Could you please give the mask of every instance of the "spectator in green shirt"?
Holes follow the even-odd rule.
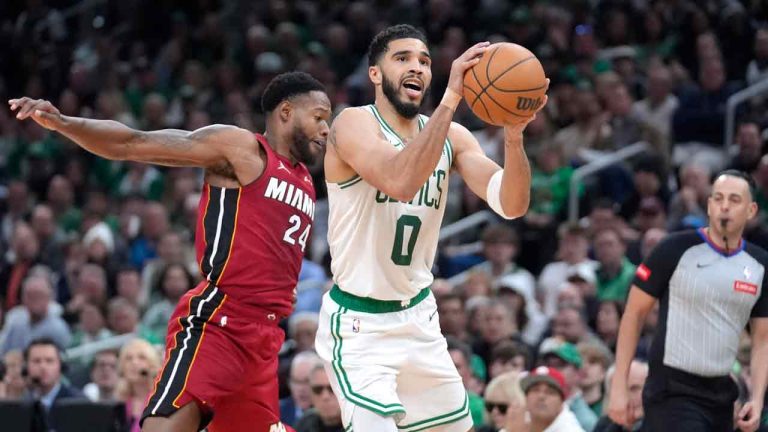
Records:
[[[596,257],[599,263],[597,273],[597,298],[601,301],[610,300],[625,301],[636,267],[626,258],[626,245],[617,229],[609,228],[604,228],[596,232],[594,239],[594,249]]]
[[[569,185],[574,169],[570,166],[564,165],[561,148],[555,144],[549,144],[541,147],[536,155],[535,162],[532,167],[531,194],[531,205],[525,219],[537,225],[543,225],[551,223],[565,207],[568,197]]]
[[[472,353],[469,346],[451,337],[447,337],[448,347],[448,351],[467,390],[467,394],[469,402],[469,407],[474,427],[478,428],[484,424],[484,401],[482,397],[470,389],[476,387],[478,383],[472,371],[471,364]]]

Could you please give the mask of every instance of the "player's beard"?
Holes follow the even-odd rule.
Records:
[[[293,129],[292,135],[293,147],[292,153],[295,159],[307,165],[312,165],[315,161],[315,157],[310,148],[311,144],[311,140],[301,129],[297,124]]]
[[[399,114],[407,119],[411,119],[417,116],[419,112],[421,104],[417,104],[403,101],[399,98],[398,87],[383,74],[382,75],[382,89],[385,96]]]

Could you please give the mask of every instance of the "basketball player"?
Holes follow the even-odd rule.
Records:
[[[494,211],[508,219],[524,215],[529,203],[530,171],[523,145],[522,133],[530,118],[505,126],[506,153],[504,170],[486,156],[468,130],[450,120],[460,101],[464,71],[476,64],[489,45],[485,42],[474,45],[453,62],[446,92],[431,119],[418,113],[431,80],[431,59],[424,35],[409,25],[397,25],[380,32],[369,47],[369,77],[375,86],[375,104],[343,110],[332,125],[325,161],[330,210],[328,235],[335,286],[324,297],[315,347],[323,360],[342,409],[343,425],[355,431],[410,432],[425,430],[464,432],[472,428],[466,391],[449,354],[438,324],[437,306],[429,288],[433,280],[431,271],[448,194],[449,173],[455,168],[475,194],[486,200]]]
[[[293,294],[314,215],[315,191],[305,163],[310,163],[326,143],[331,107],[323,86],[308,74],[296,72],[279,75],[266,87],[261,104],[267,115],[265,135],[259,135],[233,126],[213,125],[191,132],[178,130],[136,131],[116,122],[63,116],[50,102],[25,98],[9,101],[19,119],[31,118],[43,126],[61,133],[92,153],[109,159],[138,161],[170,166],[193,166],[205,168],[205,182],[199,208],[196,236],[197,258],[205,280],[181,299],[169,324],[164,364],[143,414],[143,431],[198,431],[212,419],[209,432],[273,432],[285,430],[279,419],[277,369],[277,354],[285,337],[277,322],[292,311]]]

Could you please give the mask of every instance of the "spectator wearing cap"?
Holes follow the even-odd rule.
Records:
[[[605,393],[604,388],[607,371],[613,362],[613,357],[611,351],[601,344],[592,342],[580,343],[577,347],[583,361],[582,368],[582,378],[580,386],[584,400],[589,406],[598,418],[602,416]]]
[[[581,273],[590,273],[594,280],[594,273],[597,263],[588,258],[589,244],[586,230],[578,224],[565,223],[558,230],[558,242],[557,261],[547,264],[543,269],[538,279],[539,297],[544,299],[543,311],[547,317],[553,317],[557,310],[557,296],[562,285],[574,271]]]
[[[534,345],[540,340],[543,333],[547,329],[548,320],[541,310],[539,305],[534,296],[534,287],[532,278],[529,279],[527,273],[517,272],[498,279],[496,285],[497,298],[511,309],[516,320],[517,327],[520,331],[520,335],[523,341],[530,345]]]
[[[526,429],[520,415],[526,413],[518,411],[509,416],[506,431],[515,432],[522,430],[526,432],[584,432],[584,428],[580,424],[565,402],[568,388],[563,376],[557,369],[544,366],[539,366],[523,377],[520,384],[526,399],[526,410],[531,422]]]
[[[597,298],[602,301],[609,300],[625,301],[629,287],[635,272],[635,267],[626,256],[626,247],[625,242],[618,230],[607,228],[596,233],[594,239],[595,254],[599,263],[597,271]]]
[[[597,423],[598,416],[593,411],[585,400],[581,389],[582,369],[583,363],[582,358],[575,344],[566,342],[558,345],[552,344],[545,347],[540,353],[543,365],[551,369],[556,369],[562,374],[567,390],[564,391],[565,401],[571,412],[572,411],[582,428],[587,431],[591,431]]]
[[[498,432],[504,428],[506,421],[507,412],[511,404],[525,405],[525,396],[520,387],[520,375],[527,370],[521,371],[508,371],[492,379],[488,384],[484,393],[486,420],[485,424],[477,430],[480,432]]]
[[[471,268],[471,271],[478,271],[486,273],[494,284],[501,276],[515,275],[522,280],[525,285],[532,291],[535,286],[535,280],[529,272],[515,263],[515,259],[519,253],[520,241],[517,233],[512,227],[502,224],[497,224],[489,227],[484,230],[481,238],[483,245],[483,254],[486,259],[486,261]]]

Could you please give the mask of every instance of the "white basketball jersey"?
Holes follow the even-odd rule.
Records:
[[[435,258],[441,225],[448,195],[449,174],[454,155],[450,141],[446,139],[441,157],[431,176],[410,202],[399,202],[373,187],[358,176],[340,183],[327,183],[329,206],[329,221],[328,240],[332,259],[331,268],[335,283],[344,291],[360,297],[369,297],[380,300],[404,300],[412,298],[421,290],[431,285],[433,278],[431,270]],[[361,108],[369,112],[377,121],[385,137],[397,150],[402,150],[405,144],[381,116],[373,104]],[[419,130],[423,128],[429,118],[419,115]]]

